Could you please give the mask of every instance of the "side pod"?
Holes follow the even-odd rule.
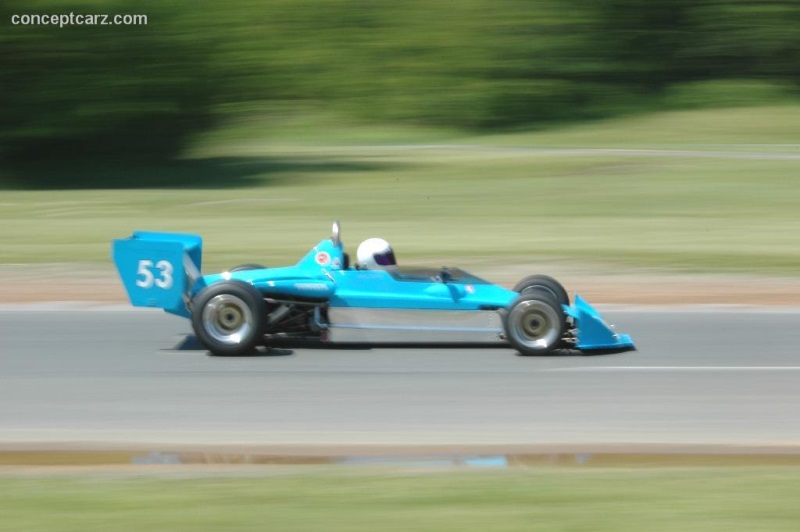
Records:
[[[581,350],[619,350],[636,349],[630,335],[616,333],[604,320],[598,311],[580,296],[576,294],[573,305],[565,308],[565,313],[574,319],[577,330],[577,342],[576,347]]]
[[[190,316],[186,304],[192,286],[200,277],[202,253],[202,238],[196,235],[186,234],[136,231],[130,238],[114,240],[112,244],[112,257],[132,305],[136,306],[161,308],[170,313],[186,317]]]

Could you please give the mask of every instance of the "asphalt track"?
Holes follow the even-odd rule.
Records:
[[[38,310],[34,307],[0,308],[0,444],[45,443],[143,444],[148,443],[281,445],[290,444],[340,445],[355,444],[443,445],[696,444],[795,446],[800,444],[800,310],[729,308],[602,308],[609,321],[633,335],[639,350],[620,354],[523,357],[506,348],[400,348],[340,349],[286,348],[247,358],[217,358],[197,349],[185,348],[189,322],[154,310],[86,309]]]

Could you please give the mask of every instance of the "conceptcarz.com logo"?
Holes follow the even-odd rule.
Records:
[[[148,16],[144,14],[117,14],[113,15],[105,14],[77,14],[71,12],[68,14],[15,14],[11,16],[11,22],[13,25],[34,26],[58,26],[60,29],[66,26],[81,25],[97,26],[128,25],[148,25]]]

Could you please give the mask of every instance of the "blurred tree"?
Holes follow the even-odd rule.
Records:
[[[689,14],[691,8],[702,0],[588,0],[584,3],[589,9],[588,15],[592,21],[591,41],[604,66],[604,72],[598,74],[604,79],[631,84],[646,92],[659,91],[674,81],[680,81],[692,75],[690,66],[685,63],[683,57],[685,50],[693,45],[694,33]]]
[[[203,37],[201,23],[187,10],[155,0],[125,0],[77,6],[58,1],[35,2],[12,0],[1,5],[0,14],[4,28],[0,36],[0,119],[4,126],[0,133],[0,151],[5,159],[15,161],[73,160],[85,158],[127,161],[162,159],[174,156],[194,132],[208,124],[213,100],[218,93],[220,81],[210,63],[214,40]],[[147,14],[148,25],[123,26],[57,25],[11,25],[11,14],[40,13],[70,14]]]
[[[706,79],[733,78],[743,78],[747,77],[800,83],[800,2],[781,0],[762,0],[758,2],[747,0],[703,0],[689,9],[692,25],[696,33],[691,47],[686,49],[684,56],[693,63],[695,70]]]
[[[0,157],[17,160],[111,159],[128,161],[173,158],[195,133],[209,126],[215,118],[242,117],[261,107],[287,111],[329,107],[340,115],[376,121],[402,121],[462,128],[528,127],[560,121],[605,116],[657,106],[675,93],[673,105],[713,105],[720,89],[728,94],[724,101],[766,100],[800,81],[800,1],[768,0],[474,0],[381,2],[376,0],[288,0],[167,3],[160,0],[82,0],[79,6],[64,0],[5,0],[0,6],[0,121]],[[9,23],[12,13],[140,13],[148,15],[147,26],[15,26]],[[261,116],[257,126],[270,127]]]

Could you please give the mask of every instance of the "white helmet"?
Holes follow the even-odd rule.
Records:
[[[357,262],[359,268],[369,270],[373,269],[396,270],[397,265],[394,253],[390,245],[386,240],[379,238],[371,238],[362,242],[357,249]]]

